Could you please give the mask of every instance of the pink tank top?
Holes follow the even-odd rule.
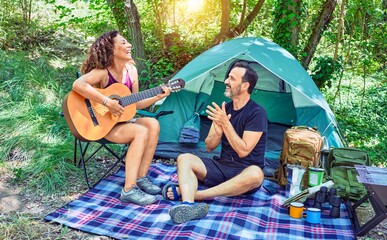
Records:
[[[130,89],[128,90],[132,91],[132,83],[129,75],[129,71],[127,69],[126,81],[124,85],[125,85]],[[113,76],[110,72],[111,71],[107,70],[108,72],[109,79],[108,83],[106,87],[107,87],[115,83],[119,83],[118,82]]]

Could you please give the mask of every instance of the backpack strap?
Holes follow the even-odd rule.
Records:
[[[339,187],[340,190],[339,191],[344,195],[345,193],[345,198],[348,199],[349,199],[350,192],[351,188],[351,185],[348,180],[348,170],[349,169],[345,168],[345,171],[339,171],[339,170],[332,174],[335,174],[335,178],[332,178],[334,182],[335,185]],[[343,168],[341,167],[340,167],[341,169]],[[331,169],[334,170],[336,169]]]
[[[364,186],[360,183],[357,180],[355,175],[353,175],[353,171],[349,168],[347,170],[348,179],[350,184],[351,189],[356,189],[356,191],[354,191],[353,190],[352,195],[358,195],[358,197],[361,197],[363,193],[357,190],[363,189]]]
[[[352,177],[353,177],[352,173],[350,169],[351,168],[346,168],[346,171],[349,183],[350,184],[346,185],[346,198],[348,199],[350,198],[351,188],[351,187],[355,185]]]

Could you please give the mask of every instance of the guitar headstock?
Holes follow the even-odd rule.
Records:
[[[177,79],[173,79],[168,82],[167,86],[171,87],[173,92],[179,91],[179,90],[183,89],[185,85],[185,81],[183,79],[179,78]]]

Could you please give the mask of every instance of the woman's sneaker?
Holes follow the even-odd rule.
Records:
[[[155,195],[161,192],[161,188],[154,184],[153,184],[149,178],[145,176],[146,177],[144,177],[137,179],[137,185],[140,189],[149,194]]]
[[[146,205],[154,203],[156,201],[156,197],[152,195],[150,195],[144,192],[137,186],[133,185],[131,189],[127,192],[124,191],[124,189],[122,189],[120,200],[123,202],[127,202],[132,203],[143,206],[144,205]]]

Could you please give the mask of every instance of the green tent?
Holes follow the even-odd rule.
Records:
[[[341,136],[337,122],[332,111],[317,87],[306,71],[290,53],[278,45],[268,40],[262,38],[246,37],[244,38],[237,38],[220,44],[206,51],[194,59],[176,74],[174,78],[182,78],[186,83],[184,90],[171,94],[161,105],[157,111],[173,110],[174,114],[164,116],[159,119],[161,128],[158,149],[156,155],[166,157],[169,156],[161,153],[173,145],[173,153],[179,152],[175,146],[183,147],[183,143],[178,144],[183,127],[188,122],[192,122],[192,118],[200,116],[200,140],[205,139],[210,123],[206,117],[205,106],[212,102],[216,102],[220,105],[222,101],[231,101],[223,95],[225,89],[224,80],[231,64],[238,60],[248,61],[258,74],[259,78],[251,97],[266,109],[269,121],[269,141],[271,136],[277,138],[277,147],[268,146],[267,151],[278,150],[278,146],[282,144],[283,131],[290,126],[300,125],[312,127],[317,127],[321,134],[326,140],[326,147],[344,147],[344,140]],[[196,152],[192,149],[201,148],[200,142],[195,146],[191,143],[189,147],[191,152]],[[281,127],[282,131],[278,132]]]

